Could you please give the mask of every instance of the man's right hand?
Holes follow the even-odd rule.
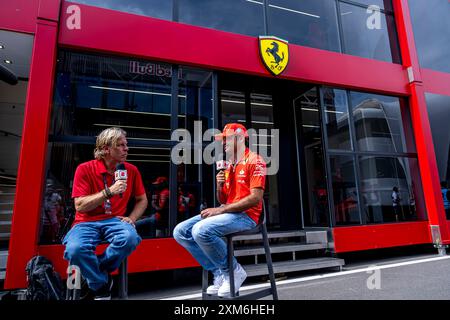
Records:
[[[218,186],[221,187],[222,187],[225,182],[225,173],[222,169],[216,176],[216,181]]]
[[[127,184],[126,180],[118,180],[109,188],[112,194],[114,195],[121,194],[125,192],[127,188]]]

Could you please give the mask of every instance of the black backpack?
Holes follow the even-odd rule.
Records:
[[[51,262],[46,258],[42,256],[34,256],[27,264],[26,269],[28,286],[26,296],[27,300],[39,301],[58,300],[64,300],[63,285],[62,280],[58,273],[56,273]]]

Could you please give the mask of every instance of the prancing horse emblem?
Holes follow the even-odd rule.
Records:
[[[289,52],[288,41],[276,37],[270,36],[259,36],[259,42],[260,52],[261,58],[266,68],[274,75],[278,75],[284,71],[287,66],[289,58]]]

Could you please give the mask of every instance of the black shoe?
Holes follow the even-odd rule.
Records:
[[[111,300],[111,292],[113,284],[113,282],[112,278],[108,273],[108,282],[99,289],[98,290],[94,292],[94,300]]]

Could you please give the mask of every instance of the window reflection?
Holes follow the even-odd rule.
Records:
[[[129,0],[125,1],[121,0],[68,0],[68,1],[95,6],[120,11],[141,15],[153,17],[168,20],[172,20],[172,12],[173,0],[166,0],[162,1],[158,0]]]
[[[55,109],[52,114],[60,121],[53,121],[53,131],[55,135],[85,135],[92,136],[111,126],[119,126],[128,132],[127,140],[148,139],[170,140],[170,117],[172,69],[170,65],[132,59],[107,57],[67,52],[63,51],[59,54],[55,98]]]
[[[399,98],[395,97],[383,96],[357,92],[351,92],[350,94],[353,112],[353,118],[355,127],[357,144],[358,149],[362,151],[402,152],[414,152],[415,148],[413,136],[409,122],[410,117],[406,106]]]
[[[423,68],[429,68],[437,71],[450,73],[450,66],[448,57],[450,56],[450,4],[448,0],[408,0],[415,42],[420,63]]]
[[[336,13],[335,2],[326,0],[309,0],[303,1],[281,0],[269,0],[268,9],[268,25],[269,33],[280,37],[287,40],[291,43],[327,50],[340,52],[338,33],[338,27]]]
[[[351,150],[351,144],[349,128],[349,119],[347,97],[346,91],[327,88],[323,90],[324,99],[325,119],[327,127],[328,145],[330,149],[340,149]]]
[[[359,202],[355,178],[354,156],[341,156],[337,155],[330,157],[332,180],[332,184],[334,204],[334,212],[336,225],[360,224]]]
[[[363,202],[366,211],[367,221],[369,223],[396,222],[403,221],[417,220],[416,198],[420,193],[417,182],[419,178],[417,160],[410,158],[384,157],[366,156],[359,159],[361,174],[361,190]]]
[[[225,1],[219,0],[178,0],[179,22],[197,25],[209,28],[248,35],[252,36],[256,36],[264,34],[263,16],[263,0],[229,0]]]
[[[213,184],[215,180],[214,173],[214,166],[206,164],[203,160],[203,147],[202,143],[203,133],[208,129],[213,128],[213,118],[212,120],[213,108],[212,72],[193,68],[180,67],[179,90],[184,99],[179,99],[179,116],[179,128],[187,129],[191,136],[191,141],[200,145],[193,146],[188,150],[184,150],[179,154],[186,157],[189,163],[182,163],[177,166],[177,198],[176,223],[179,223],[195,215],[199,214],[202,209],[213,206],[214,200]],[[201,137],[194,137],[195,132],[201,134]],[[193,122],[202,121],[197,123],[197,127]]]
[[[342,24],[344,45],[344,52],[350,54],[373,59],[396,63],[401,63],[395,25],[394,17],[380,12],[380,23],[378,27],[376,18],[370,18],[373,12],[368,13],[366,9],[356,6],[340,2],[340,12]]]
[[[317,88],[313,88],[300,96],[294,99],[295,123],[296,125],[298,150],[299,154],[305,156],[299,156],[302,188],[304,222],[305,226],[327,226],[329,221],[328,216],[328,191],[326,177],[326,171],[321,128],[321,120],[319,108],[319,100]]]

